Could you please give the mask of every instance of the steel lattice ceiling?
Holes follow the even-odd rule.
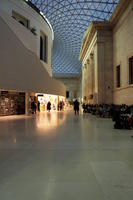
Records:
[[[44,14],[48,19],[53,27],[54,33],[54,37],[53,60],[53,75],[58,76],[74,76],[79,74],[81,68],[81,64],[78,60],[82,38],[85,31],[89,27],[90,22],[95,21],[104,21],[109,19],[117,4],[119,0],[31,0],[33,4],[35,4]]]

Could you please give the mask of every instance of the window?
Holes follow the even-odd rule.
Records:
[[[47,36],[45,34],[44,39],[44,61],[47,62]]]
[[[41,35],[40,38],[40,59],[43,60],[43,39]]]
[[[116,67],[116,87],[119,88],[120,86],[120,65]]]
[[[21,24],[26,27],[29,28],[29,20],[27,19],[23,16],[14,11],[12,11],[12,17]]]
[[[133,57],[132,57],[130,58],[129,59],[129,84],[133,84]]]
[[[66,91],[66,98],[69,98],[69,91]]]
[[[25,26],[24,22],[20,20],[19,23],[23,25],[24,26]]]
[[[40,59],[47,63],[48,53],[48,38],[42,31],[40,34]]]

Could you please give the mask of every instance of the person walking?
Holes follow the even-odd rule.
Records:
[[[38,112],[40,112],[40,102],[39,100],[37,104]]]
[[[34,102],[34,112],[36,115],[36,108],[37,110],[36,102]]]
[[[32,114],[34,114],[35,108],[35,104],[33,100],[31,103],[31,110]]]
[[[79,116],[79,103],[77,99],[74,101],[74,107],[75,115],[78,114]]]
[[[51,107],[51,105],[50,100],[47,104],[47,109],[50,113]]]

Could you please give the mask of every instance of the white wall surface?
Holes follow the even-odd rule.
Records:
[[[18,38],[15,34],[9,27],[5,22],[0,16],[0,25],[1,29],[0,34],[1,41],[0,46],[0,89],[7,90],[12,90],[26,92],[44,93],[49,94],[53,94],[63,96],[65,96],[65,86],[60,82],[50,77],[48,73],[45,69],[41,62],[38,58],[37,55],[27,49]]]
[[[81,82],[80,84],[81,79],[79,78],[58,78],[58,80],[59,80],[65,85],[66,91],[69,91],[69,98],[66,100],[73,101],[74,97],[75,99],[74,95],[76,91],[77,94],[77,98],[80,98],[80,91],[81,93],[80,88],[81,90],[80,86]]]
[[[98,93],[99,103],[106,103],[110,104],[113,103],[113,93],[112,95],[113,87],[113,68],[112,70],[113,62],[113,58],[112,51],[113,53],[112,38],[112,32],[109,28],[109,30],[98,30],[97,50],[98,68]]]
[[[83,63],[82,76],[82,85],[83,90],[82,97],[84,96],[88,97],[89,104],[90,103],[112,103],[113,99],[112,97],[113,83],[113,71],[112,67],[113,65],[112,58],[113,60],[112,51],[113,47],[112,46],[112,31],[107,29],[107,31],[103,26],[103,29],[98,29],[95,33],[87,50],[82,63]],[[89,98],[92,94],[93,95],[93,99]],[[89,59],[89,63],[87,63],[88,61]]]
[[[15,34],[18,38],[23,44],[27,49],[31,51],[37,55],[37,40],[36,36],[31,33],[27,28],[23,26],[15,20],[9,16],[6,12],[2,11],[0,11],[0,16]]]
[[[48,37],[48,62],[43,64],[47,71],[51,74],[52,72],[51,66],[52,64],[52,49],[53,45],[52,36],[52,32],[50,28],[44,19],[34,10],[25,2],[22,0],[0,0],[0,12],[2,11],[6,12],[9,16],[10,18],[12,15],[12,10],[13,10],[26,18],[30,21],[30,26],[31,28],[35,27],[36,29],[37,36],[34,37],[36,38],[34,43],[36,43],[34,46],[36,45],[36,53],[39,59],[40,57],[40,31],[43,31]],[[16,21],[14,19],[14,27],[13,25],[14,31],[15,33],[26,32],[25,27],[24,27]],[[17,36],[21,41],[24,40],[23,44],[24,43],[25,44],[25,40],[26,42],[28,38],[28,34],[24,34],[22,37],[22,34],[18,34]],[[4,19],[8,21],[7,22],[9,26],[13,24],[12,20],[7,19],[7,17]],[[32,52],[34,48],[32,50],[33,44],[32,46],[30,41],[29,39],[29,44],[25,45],[27,47],[27,45],[31,48]],[[16,22],[16,27],[15,25]],[[33,37],[32,35],[31,38]]]
[[[130,4],[121,17],[117,23],[113,30],[113,59],[114,79],[114,103],[120,104],[122,103],[133,104],[133,85],[130,85],[129,87],[129,66],[128,61],[129,57],[133,56],[133,0],[131,0]],[[116,66],[119,65],[121,66],[121,87],[120,89],[116,89]]]

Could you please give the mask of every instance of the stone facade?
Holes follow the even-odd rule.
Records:
[[[82,89],[80,88],[82,84],[81,85],[81,80],[80,75],[79,77],[67,78],[58,78],[58,80],[62,82],[65,86],[66,87],[66,91],[69,91],[69,98],[67,98],[68,101],[73,102],[73,99],[78,98],[80,101],[79,97],[81,96],[81,91]]]
[[[114,26],[113,31],[113,61],[114,81],[113,100],[113,102],[116,104],[120,104],[124,103],[129,104],[127,105],[133,104],[133,85],[129,85],[129,58],[133,56],[133,0],[131,0],[124,10],[122,15],[117,19],[117,21]],[[116,88],[116,68],[119,64],[120,66],[120,72],[121,70],[120,79],[120,88]]]
[[[82,46],[80,54],[80,60],[81,58],[83,64],[82,73],[82,96],[84,100],[90,103],[112,103],[112,88],[113,90],[112,79],[113,75],[112,62],[112,32],[110,24],[102,22],[99,23],[95,22],[97,23],[92,23],[85,35],[85,44]],[[91,38],[90,42],[88,37],[86,37],[88,34]]]
[[[120,1],[109,22],[93,22],[85,33],[83,39],[79,58],[82,62],[82,97],[86,102],[93,103],[105,103],[112,104],[110,103],[121,104],[121,103],[132,104],[133,102],[133,95],[130,94],[133,93],[133,85],[129,85],[129,65],[128,61],[129,57],[133,56],[133,0],[129,1],[120,0]],[[121,88],[116,88],[116,68],[119,64],[121,68],[120,80],[121,84]]]

